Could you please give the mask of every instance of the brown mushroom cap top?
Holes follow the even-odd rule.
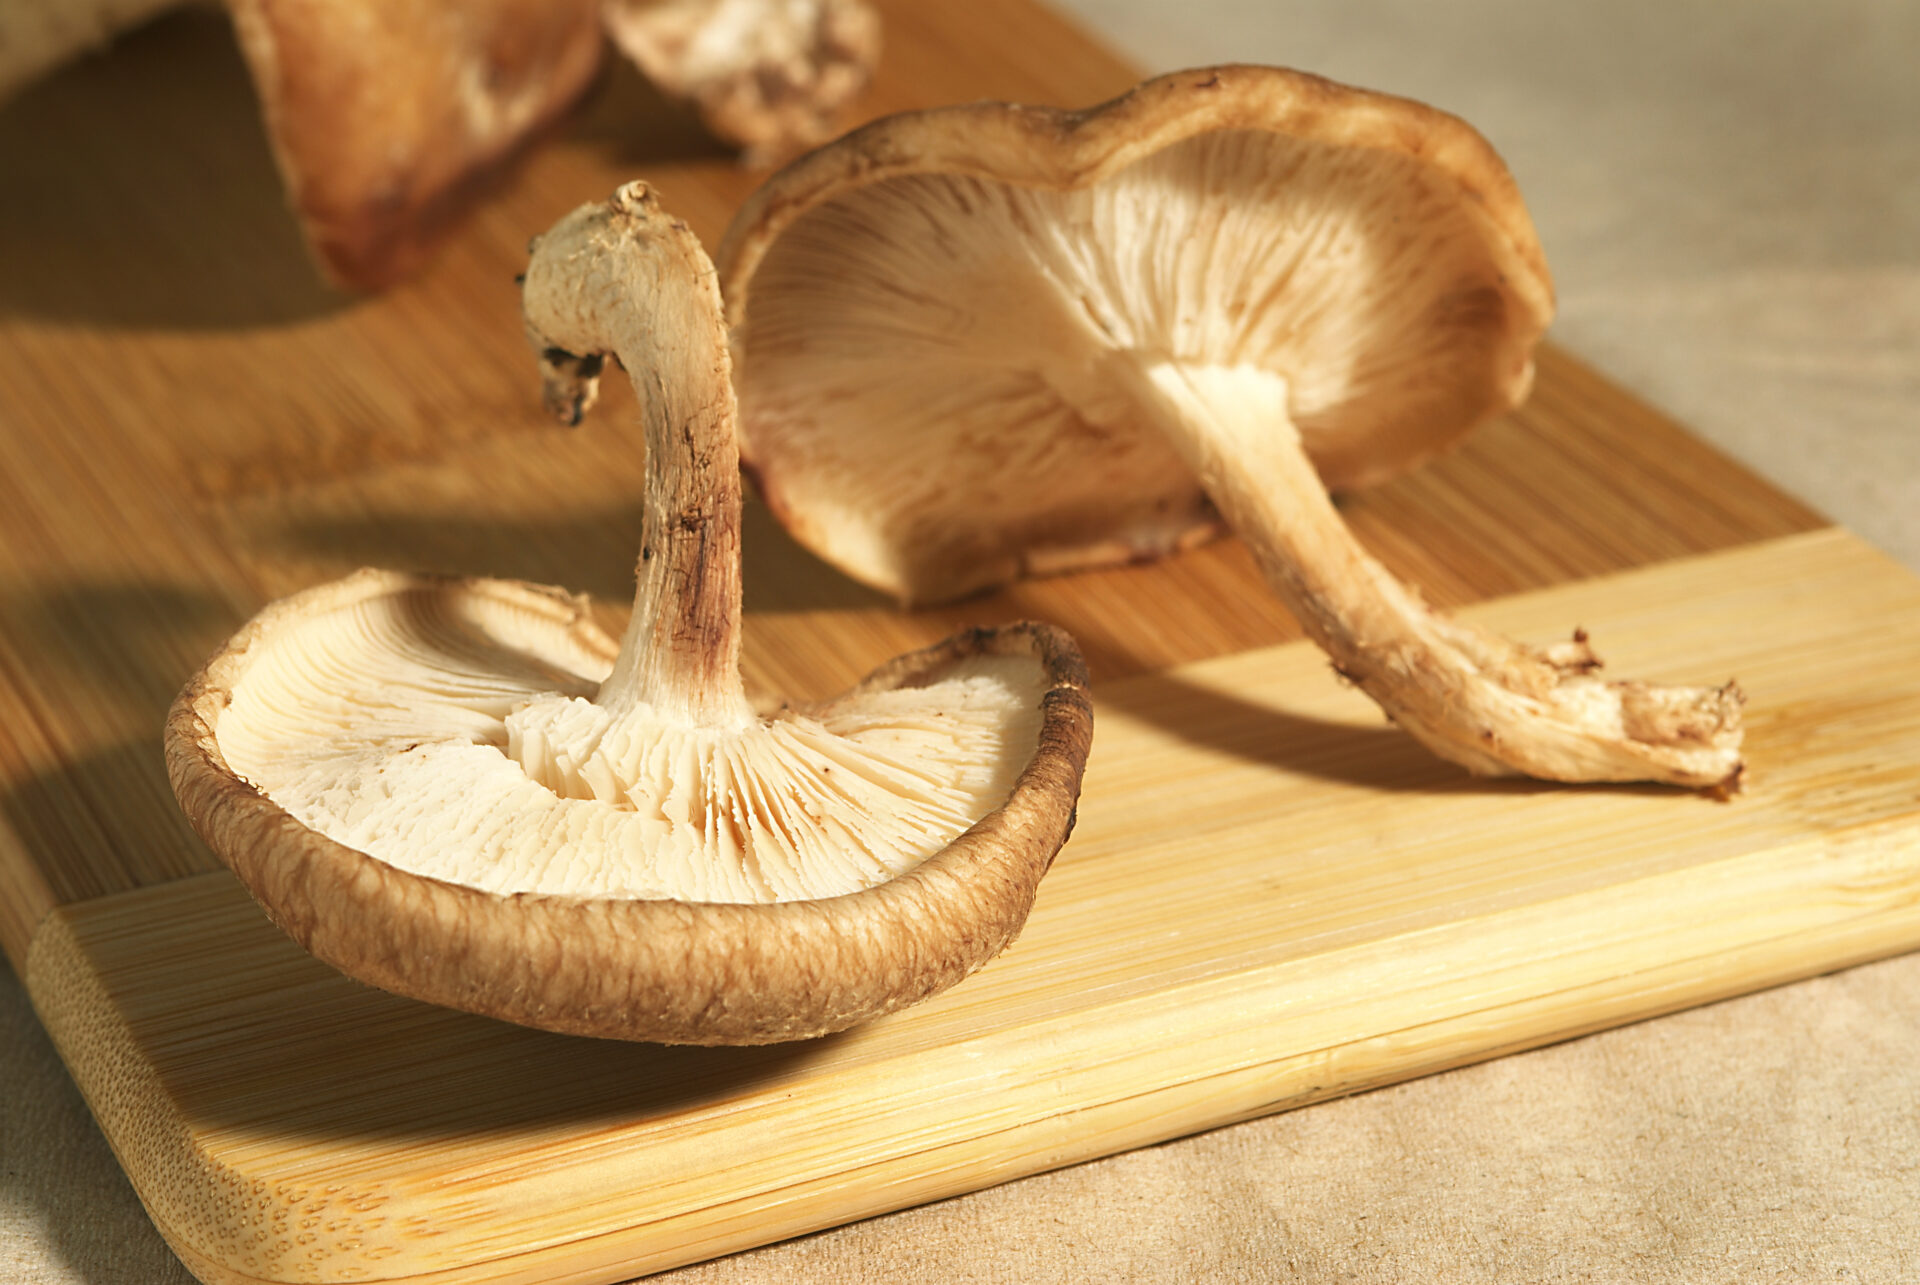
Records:
[[[331,279],[354,288],[383,288],[417,268],[458,218],[529,141],[583,95],[600,63],[602,44],[598,0],[342,0],[323,5],[287,0],[228,0],[240,44],[255,81],[277,163],[313,251]]]
[[[771,179],[738,213],[717,256],[732,331],[742,406],[742,456],[774,509],[809,545],[859,578],[914,600],[954,596],[1028,572],[1160,553],[1213,530],[1217,521],[1192,473],[1111,387],[1108,354],[1269,371],[1284,380],[1288,413],[1329,486],[1363,485],[1390,476],[1522,399],[1531,381],[1533,345],[1552,314],[1552,289],[1537,239],[1512,178],[1486,141],[1461,120],[1424,105],[1277,68],[1223,67],[1163,76],[1104,106],[1078,113],[986,103],[887,117],[801,159]]]
[[[419,998],[554,1030],[665,1042],[752,1043],[819,1035],[911,1004],[964,977],[1011,941],[1072,821],[1092,720],[1084,668],[1070,639],[1043,624],[971,632],[892,662],[841,698],[759,717],[746,703],[737,670],[739,489],[725,351],[711,269],[692,234],[635,184],[570,216],[538,241],[522,298],[553,406],[573,418],[606,354],[616,356],[640,390],[649,475],[634,619],[617,647],[565,593],[516,583],[365,572],[268,606],[187,684],[168,719],[166,752],[174,788],[195,827],[281,925],[317,956],[361,980]]]

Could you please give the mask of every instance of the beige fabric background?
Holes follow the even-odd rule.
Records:
[[[767,1281],[1888,1282],[1920,1281],[1920,956],[1913,956],[1044,1176],[659,1277],[703,1285]],[[1532,205],[1561,287],[1556,339],[1920,571],[1920,7],[1900,0],[1597,0],[1581,5],[1522,0],[1068,0],[1068,5],[1150,71],[1228,59],[1282,62],[1429,100],[1474,120],[1510,160]],[[37,1285],[166,1284],[190,1280],[152,1230],[10,975],[0,971],[0,1281]]]

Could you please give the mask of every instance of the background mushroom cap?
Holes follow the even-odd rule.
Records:
[[[604,19],[609,36],[646,76],[666,92],[694,103],[712,132],[745,145],[749,165],[772,164],[834,135],[836,121],[871,79],[881,53],[879,14],[864,0],[604,0]]]
[[[525,145],[584,94],[600,62],[602,43],[598,0],[344,0],[326,5],[275,0],[229,0],[237,34],[258,90],[276,160],[313,252],[331,279],[362,290],[385,287],[417,268],[453,223]]]
[[[1078,113],[986,103],[887,117],[797,161],[760,188],[735,218],[716,257],[735,351],[743,459],[771,507],[802,541],[858,578],[911,600],[950,597],[1030,573],[1159,555],[1219,529],[1197,480],[1135,411],[1105,394],[1092,349],[1140,350],[1201,365],[1261,365],[1287,380],[1292,417],[1328,486],[1361,486],[1394,475],[1525,397],[1534,345],[1553,312],[1548,269],[1515,184],[1492,148],[1463,121],[1424,105],[1274,68],[1222,67],[1165,75],[1108,104]]]
[[[442,237],[520,154],[586,93],[600,62],[603,28],[664,93],[692,101],[715,136],[743,147],[748,164],[766,165],[831,136],[835,122],[869,82],[880,54],[880,22],[868,0],[289,0],[225,0],[259,94],[275,162],[319,267],[336,284],[358,289],[383,289],[421,266]],[[0,100],[71,58],[189,0],[11,0],[0,6]]]
[[[610,664],[615,645],[589,621],[583,601],[555,590],[492,580],[455,580],[368,571],[273,604],[252,621],[186,685],[168,716],[165,753],[175,793],[193,824],[281,927],[319,958],[363,982],[439,1004],[565,1033],[682,1043],[764,1043],[825,1034],[912,1004],[958,981],[1002,950],[1023,925],[1040,879],[1068,833],[1092,731],[1083,663],[1066,635],[1041,624],[973,632],[888,663],[848,696],[928,683],[971,657],[1029,656],[1046,675],[1037,748],[1003,805],[907,873],[854,894],[761,904],[489,892],[405,871],[309,829],[230,766],[220,744],[220,724],[245,677],[312,616],[396,594],[430,597],[419,632],[400,645],[491,650],[536,673]],[[444,637],[440,616],[461,619],[460,638]]]

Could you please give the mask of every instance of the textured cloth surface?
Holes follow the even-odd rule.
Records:
[[[1905,1282],[1920,1280],[1920,955],[1888,962],[1073,1168],[659,1277],[697,1283],[850,1281]],[[1563,305],[1553,337],[1753,466],[1920,569],[1920,82],[1920,7],[1889,1],[1599,0],[1583,7],[1518,0],[1297,0],[1284,6],[1240,0],[1070,0],[1070,6],[1150,71],[1227,59],[1281,62],[1426,99],[1473,120],[1509,158],[1539,222]],[[10,974],[0,975],[0,1281],[37,1285],[166,1285],[190,1279],[152,1229]]]

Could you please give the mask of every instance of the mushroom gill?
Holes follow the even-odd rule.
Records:
[[[399,869],[490,892],[765,903],[851,893],[890,879],[937,852],[1007,798],[1038,740],[1042,674],[1016,657],[980,656],[957,662],[930,684],[861,693],[816,707],[707,725],[662,716],[642,705],[617,715],[592,699],[611,667],[613,644],[519,625],[528,612],[510,586],[491,581],[454,597],[442,583],[369,576],[362,580],[373,591],[310,604],[252,664],[221,719],[220,744],[229,766],[305,826]]]

